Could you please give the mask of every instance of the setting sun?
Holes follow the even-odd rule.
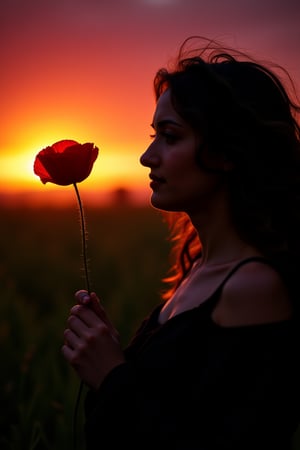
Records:
[[[298,53],[300,48],[295,39],[299,29],[297,16],[291,7],[278,8],[271,18],[267,10],[259,9],[255,3],[241,6],[233,0],[235,16],[221,23],[228,10],[225,4],[219,4],[219,21],[215,21],[215,8],[208,5],[204,12],[202,3],[177,1],[91,2],[48,0],[41,2],[15,2],[1,2],[1,35],[3,44],[0,50],[3,63],[1,70],[0,169],[1,173],[0,200],[12,205],[11,196],[34,203],[39,194],[56,200],[59,187],[43,186],[33,172],[34,158],[41,149],[63,139],[71,139],[80,143],[93,142],[99,149],[99,157],[90,176],[82,185],[82,189],[95,198],[99,193],[109,197],[108,193],[120,188],[133,191],[135,196],[148,201],[149,187],[146,168],[140,165],[139,158],[149,143],[149,130],[155,104],[152,83],[156,71],[169,63],[176,54],[181,43],[190,35],[200,34],[223,40],[263,58],[273,60],[287,67],[298,84],[300,73]]]
[[[9,195],[18,192],[22,193],[22,200],[26,190],[30,190],[32,199],[36,198],[38,193],[45,192],[45,188],[33,171],[33,165],[36,154],[44,148],[62,139],[71,139],[80,143],[93,142],[99,149],[99,156],[90,175],[83,185],[83,190],[89,193],[89,197],[99,198],[96,191],[100,190],[103,194],[121,187],[135,191],[135,196],[140,198],[144,195],[147,184],[146,170],[139,164],[139,157],[149,143],[146,131],[143,136],[141,131],[147,128],[142,123],[137,133],[137,141],[131,142],[129,133],[125,134],[123,129],[120,136],[115,135],[113,124],[103,132],[97,128],[93,133],[82,119],[81,109],[77,111],[77,117],[68,120],[52,119],[48,117],[42,117],[33,119],[25,117],[23,121],[17,121],[10,125],[12,138],[2,145],[5,150],[0,153],[1,179],[1,189]],[[61,197],[60,189],[50,188],[53,199],[57,197],[56,193]]]

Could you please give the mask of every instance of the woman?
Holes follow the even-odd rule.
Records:
[[[300,417],[300,351],[298,337],[299,306],[300,192],[300,128],[295,117],[300,110],[276,73],[243,55],[218,47],[215,43],[199,38],[205,47],[192,49],[193,37],[183,44],[174,70],[160,69],[155,76],[154,86],[157,103],[152,125],[154,130],[153,141],[140,159],[142,165],[149,168],[152,206],[166,213],[170,226],[170,235],[173,242],[173,262],[161,303],[145,319],[126,350],[121,348],[117,332],[107,317],[96,294],[78,290],[75,296],[78,304],[72,308],[64,335],[63,355],[90,389],[87,395],[85,436],[88,450],[114,448],[121,444],[130,448],[151,448],[217,450],[290,450]]]

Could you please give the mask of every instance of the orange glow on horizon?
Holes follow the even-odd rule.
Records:
[[[60,199],[67,195],[56,186],[43,185],[33,171],[34,160],[37,153],[44,148],[63,139],[71,139],[80,143],[93,142],[99,149],[99,155],[88,178],[82,183],[80,189],[89,193],[89,198],[96,198],[96,192],[107,192],[122,188],[130,191],[147,192],[148,186],[147,169],[140,165],[139,158],[149,144],[149,134],[153,111],[154,101],[151,89],[151,77],[147,77],[148,83],[147,98],[139,93],[147,84],[142,81],[139,73],[139,83],[129,90],[119,83],[119,73],[116,72],[115,79],[108,74],[104,75],[102,68],[99,64],[95,74],[83,65],[75,68],[63,62],[65,70],[56,70],[57,66],[51,66],[49,71],[41,69],[41,73],[32,69],[38,63],[31,61],[28,55],[28,62],[24,61],[25,71],[19,81],[15,71],[8,82],[7,91],[3,93],[5,114],[2,114],[0,138],[0,199],[17,194],[23,199],[27,196],[28,203],[42,193],[46,198],[55,198],[57,192]]]
[[[112,191],[122,188],[131,191],[140,191],[140,195],[146,192],[148,187],[147,169],[140,165],[139,158],[150,142],[146,134],[138,136],[139,141],[130,142],[130,134],[126,136],[123,142],[118,142],[123,139],[124,133],[114,141],[106,130],[105,140],[99,131],[90,138],[91,134],[82,124],[78,118],[76,124],[67,122],[49,121],[46,116],[40,123],[24,121],[17,129],[12,127],[11,136],[17,136],[14,142],[10,142],[0,154],[1,179],[0,194],[9,195],[20,193],[21,198],[25,198],[27,193],[28,202],[36,203],[37,194],[43,194],[49,200],[51,196],[54,202],[57,197],[66,199],[68,195],[61,188],[50,183],[43,185],[38,176],[34,174],[33,167],[35,157],[40,150],[62,139],[72,139],[80,143],[93,142],[99,149],[99,155],[88,178],[79,184],[81,191],[88,193],[89,198],[97,199],[97,193]],[[142,130],[146,128],[143,123],[140,128]],[[114,130],[110,130],[111,135],[114,136]],[[39,203],[43,203],[41,198]]]
[[[46,205],[61,206],[74,204],[75,199],[72,186],[59,186],[52,183],[43,184],[38,176],[34,174],[33,168],[34,160],[38,152],[47,146],[64,138],[73,139],[81,143],[92,142],[99,147],[99,155],[88,178],[79,184],[80,191],[84,202],[96,205],[107,204],[115,200],[118,189],[123,189],[128,192],[128,198],[135,203],[147,203],[149,199],[149,187],[148,170],[140,164],[139,157],[149,142],[135,143],[136,153],[132,152],[132,147],[128,148],[124,147],[118,151],[113,150],[109,141],[100,143],[96,140],[90,140],[86,138],[87,134],[78,132],[74,138],[75,133],[57,132],[57,133],[41,131],[29,139],[29,131],[26,145],[15,142],[15,146],[18,150],[12,149],[0,154],[1,180],[0,195],[0,205],[16,206],[23,205],[40,207]],[[24,141],[26,136],[21,136]]]
[[[2,65],[1,71],[0,170],[0,206],[15,194],[30,204],[40,195],[40,203],[69,196],[73,201],[73,190],[49,184],[43,185],[33,171],[34,158],[41,149],[63,139],[71,139],[80,143],[93,142],[99,149],[99,156],[89,177],[80,184],[80,190],[95,199],[109,196],[108,192],[121,188],[134,191],[148,202],[150,189],[147,168],[140,166],[139,158],[149,144],[150,125],[155,107],[152,81],[157,70],[171,62],[183,41],[189,36],[199,34],[222,41],[265,59],[277,61],[288,69],[296,80],[300,78],[299,45],[295,39],[299,26],[294,4],[285,4],[275,9],[271,16],[267,7],[263,8],[255,4],[242,5],[236,0],[229,0],[235,16],[227,17],[228,5],[219,3],[219,20],[215,21],[215,6],[208,3],[204,11],[201,2],[155,1],[126,2],[119,0],[113,2],[45,0],[41,2],[14,1],[1,2],[0,9],[2,19],[1,34],[3,44],[0,49]]]

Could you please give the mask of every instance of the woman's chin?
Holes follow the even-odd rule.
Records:
[[[165,206],[165,202],[161,199],[160,195],[159,197],[154,191],[151,196],[150,202],[153,207],[157,209],[163,209],[164,211],[166,204]]]
[[[178,210],[173,203],[166,199],[162,198],[162,196],[158,195],[154,192],[153,191],[150,201],[151,205],[156,209],[167,211],[176,211]]]

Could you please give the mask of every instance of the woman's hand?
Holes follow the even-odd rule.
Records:
[[[108,319],[104,310],[100,304],[99,300],[95,293],[88,294],[87,291],[82,290],[75,293],[75,297],[78,304],[72,307],[67,321],[68,327],[64,332],[64,344],[62,348],[62,353],[65,358],[72,366],[83,381],[93,389],[98,389],[106,375],[115,367],[126,361],[119,341],[119,337],[118,333]]]

